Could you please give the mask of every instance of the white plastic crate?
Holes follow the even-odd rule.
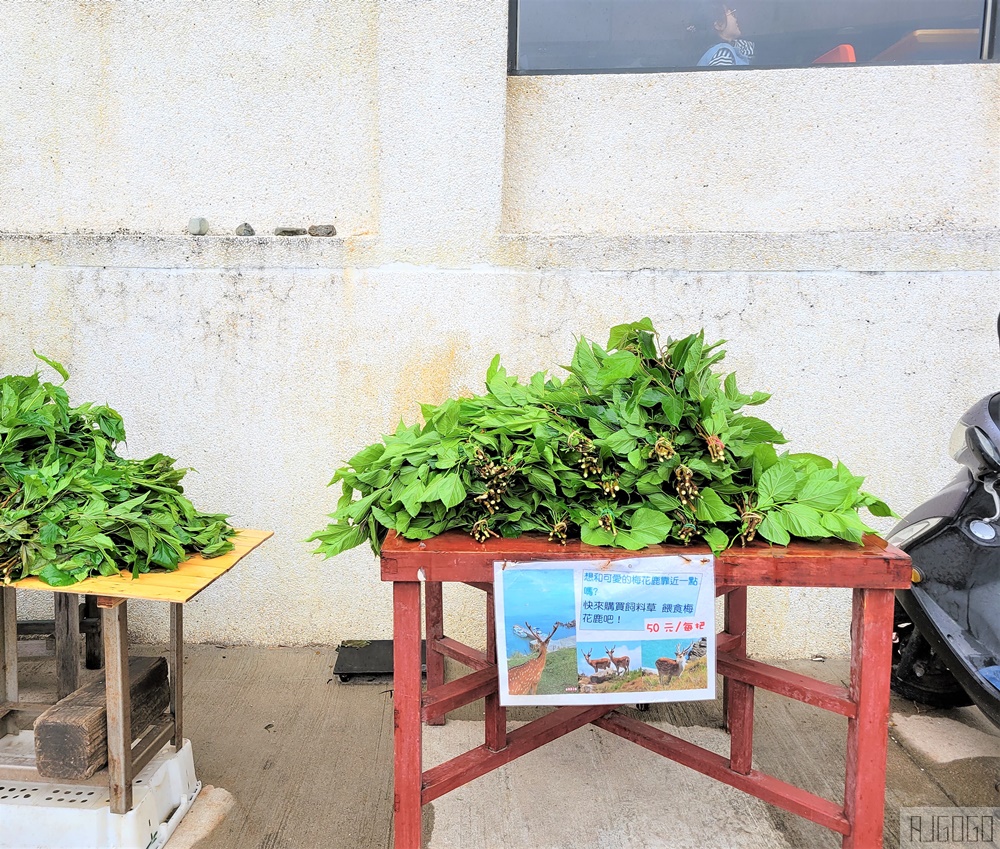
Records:
[[[107,787],[37,781],[27,782],[0,780],[0,849],[161,849],[190,808],[201,789],[201,783],[196,780],[190,741],[185,740],[181,750],[167,744],[133,780],[133,809],[125,815],[111,814]],[[23,731],[14,738],[4,738],[5,746],[33,752],[33,733]]]

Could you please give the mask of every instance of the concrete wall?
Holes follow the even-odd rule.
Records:
[[[775,393],[761,413],[789,435],[792,447],[840,457],[901,513],[909,510],[952,475],[945,442],[959,413],[996,386],[1000,194],[1000,67],[809,68],[800,71],[506,78],[506,3],[387,0],[364,2],[14,2],[7,3],[0,71],[9,84],[0,115],[0,365],[6,373],[34,370],[32,347],[67,364],[72,398],[108,402],[125,415],[131,453],[163,451],[196,468],[187,488],[200,507],[231,512],[235,525],[274,529],[275,537],[187,608],[192,640],[294,645],[390,635],[390,599],[370,552],[358,550],[322,562],[304,542],[337,501],[325,484],[342,461],[427,403],[478,390],[493,353],[522,376],[566,362],[578,333],[603,342],[609,325],[649,314],[663,334],[706,333],[729,340],[727,364],[746,387]],[[767,620],[754,633],[754,650],[773,656],[844,652],[847,642],[846,592],[758,592]],[[454,636],[481,643],[481,595],[455,588],[448,597]],[[283,224],[336,223],[339,237],[287,239],[265,235]],[[163,636],[163,612],[142,608],[131,620],[138,637]],[[208,217],[211,236],[183,235],[189,216]],[[263,236],[228,236],[245,220]],[[26,616],[42,612],[40,601],[23,598]]]

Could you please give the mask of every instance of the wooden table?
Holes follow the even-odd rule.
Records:
[[[0,601],[0,737],[18,732],[16,713],[39,714],[51,705],[20,702],[18,696],[16,629],[16,590],[54,593],[56,607],[56,643],[58,690],[59,699],[76,689],[79,659],[79,621],[75,613],[79,595],[96,595],[101,612],[106,671],[108,746],[108,766],[81,784],[108,784],[111,813],[124,814],[132,808],[132,779],[168,741],[179,748],[183,742],[183,606],[273,534],[269,531],[239,530],[233,539],[234,550],[208,560],[196,554],[181,564],[176,571],[144,573],[134,580],[128,571],[111,577],[93,577],[69,587],[50,587],[36,578],[26,578],[1,590]],[[127,602],[134,598],[170,603],[170,637],[168,655],[170,690],[170,713],[153,725],[133,747],[129,695],[127,620]],[[32,756],[0,764],[0,780],[46,781],[38,773]]]
[[[725,595],[725,623],[717,638],[717,672],[724,677],[723,705],[732,743],[728,759],[625,715],[606,705],[562,707],[508,734],[505,708],[499,704],[493,593],[493,561],[582,560],[701,553],[702,549],[655,546],[636,552],[590,547],[575,540],[562,547],[532,536],[479,544],[463,533],[451,532],[423,542],[406,541],[391,533],[381,551],[381,578],[393,584],[394,620],[394,691],[395,849],[420,849],[422,805],[588,723],[592,724],[843,835],[844,849],[878,849],[882,846],[894,589],[910,586],[910,557],[876,537],[867,537],[863,546],[840,542],[795,542],[786,548],[757,543],[725,552],[716,558],[716,595]],[[841,588],[853,589],[850,686],[839,687],[746,658],[747,590],[749,586]],[[752,768],[754,690],[757,686],[848,717],[844,806]],[[485,744],[430,769],[422,768],[422,721],[442,725],[446,712],[485,698]],[[443,634],[443,582],[461,582],[483,590],[486,597],[486,652],[464,645]],[[454,681],[444,682],[444,657],[452,658],[474,671]],[[426,693],[421,686],[422,591],[426,592]]]

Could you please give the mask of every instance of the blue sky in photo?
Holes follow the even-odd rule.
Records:
[[[518,652],[525,654],[529,651],[528,641],[517,636],[512,629],[515,624],[523,628],[526,622],[546,637],[556,621],[567,623],[576,618],[576,601],[574,587],[574,573],[572,569],[508,569],[503,572],[503,583],[505,618],[505,629],[508,657]],[[552,638],[553,643],[573,634],[572,630],[560,628]]]

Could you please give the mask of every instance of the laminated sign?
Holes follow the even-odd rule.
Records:
[[[710,699],[715,698],[715,604],[714,557],[678,555],[610,560],[551,562],[494,562],[495,613],[501,705],[627,704]]]

